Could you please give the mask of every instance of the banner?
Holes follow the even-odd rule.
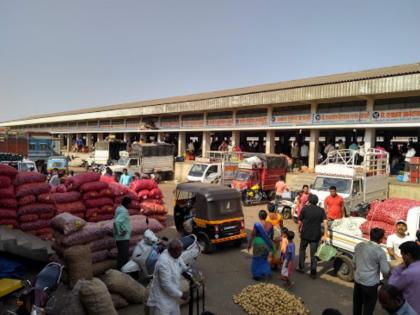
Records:
[[[207,126],[233,126],[233,117],[227,118],[209,118],[208,116],[207,121]]]
[[[307,124],[311,124],[312,122],[311,118],[311,114],[306,114],[304,115],[273,115],[271,125],[294,125]]]
[[[349,112],[345,113],[336,113],[318,114],[314,114],[313,117],[312,122],[315,124],[324,124],[335,123],[342,124],[361,123],[365,123],[369,122],[369,112]]]
[[[376,111],[372,112],[371,117],[372,122],[396,122],[403,121],[407,122],[412,121],[419,121],[420,119],[420,109],[412,109],[408,110],[396,110],[380,111]]]
[[[259,117],[237,117],[236,120],[236,124],[239,125],[247,125],[256,126],[267,125],[267,116],[261,116]]]

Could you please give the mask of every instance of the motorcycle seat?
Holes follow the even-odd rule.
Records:
[[[191,246],[195,241],[195,240],[194,236],[190,235],[188,235],[183,237],[182,236],[181,241],[183,245],[183,250],[185,250]]]
[[[45,266],[37,276],[35,282],[34,286],[36,289],[40,289],[44,290],[46,288],[50,290],[54,290],[58,284],[61,278],[62,270],[63,267],[60,264],[52,262]]]

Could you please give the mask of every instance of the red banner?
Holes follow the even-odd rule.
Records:
[[[262,125],[266,125],[267,123],[267,116],[263,116],[261,117],[246,117],[240,118],[242,117],[237,117],[236,121],[238,125],[257,125],[255,126]]]

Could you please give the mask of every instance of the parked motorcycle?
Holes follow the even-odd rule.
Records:
[[[60,282],[63,268],[64,266],[54,262],[51,262],[43,268],[37,276],[33,285],[28,281],[26,281],[26,285],[24,290],[20,294],[17,301],[17,310],[8,310],[5,314],[16,315],[44,315],[48,314],[48,309],[51,305],[52,298],[52,294],[57,288]]]
[[[131,258],[121,269],[122,272],[129,273],[139,272],[147,278],[152,278],[155,265],[161,253],[167,248],[167,244],[166,240],[161,240],[149,229],[145,231],[143,239],[136,245]],[[181,257],[187,266],[192,266],[199,255],[201,251],[197,241],[197,237],[195,235],[191,234],[180,239],[183,244],[183,252],[180,257]]]
[[[290,192],[283,194],[282,199],[277,202],[276,203],[277,211],[282,215],[284,219],[292,219],[296,210],[296,204],[297,192]]]
[[[250,188],[246,189],[242,191],[242,197],[243,205],[246,206],[250,206],[255,204],[259,204],[267,201],[269,198],[266,193],[266,192],[261,189],[260,185],[255,185]]]

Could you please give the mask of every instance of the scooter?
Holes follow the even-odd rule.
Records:
[[[122,272],[127,273],[132,273],[139,272],[150,280],[153,276],[154,268],[159,256],[167,247],[166,241],[162,241],[149,229],[145,231],[143,239],[137,244],[134,250],[130,261],[127,262],[121,269]],[[183,250],[181,257],[185,264],[190,267],[192,266],[199,255],[201,251],[197,241],[197,237],[195,235],[191,234],[180,239],[183,244]]]
[[[18,308],[14,311],[10,310],[5,314],[22,315],[46,315],[52,300],[52,294],[57,288],[60,282],[63,268],[64,266],[54,262],[51,262],[43,268],[36,278],[33,287],[29,281],[28,281],[25,289],[20,294],[17,301]]]
[[[289,220],[287,219],[292,219],[296,206],[295,197],[296,193],[292,192],[287,193],[289,194],[284,194],[279,202],[276,203],[277,211],[279,213],[283,216],[284,219]]]

